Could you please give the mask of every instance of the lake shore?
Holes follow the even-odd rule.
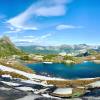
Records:
[[[80,78],[73,80],[65,79],[53,77],[41,76],[42,75],[32,74],[21,71],[11,68],[8,68],[10,67],[0,65],[0,70],[4,71],[8,70],[6,71],[12,72],[12,71],[18,74],[23,75],[29,79],[27,80],[20,79],[22,80],[19,81],[14,80],[13,82],[11,78],[11,81],[1,81],[2,83],[10,86],[15,88],[15,89],[29,93],[32,92],[32,97],[33,99],[33,95],[38,95],[38,97],[42,97],[39,95],[41,94],[43,99],[43,97],[47,98],[52,98],[59,97],[59,98],[66,97],[70,97],[71,99],[72,95],[74,98],[74,95],[78,94],[79,96],[77,97],[79,97],[84,94],[85,94],[89,87],[92,86],[93,86],[94,89],[94,86],[97,87],[99,86],[100,78],[100,77],[90,78],[82,78],[78,79]],[[36,86],[34,87],[38,88],[37,91],[35,91],[36,89],[32,86]],[[59,93],[59,90],[66,91],[65,93],[60,91]],[[52,91],[51,87],[55,88],[54,89],[52,92],[51,89]],[[28,96],[30,96],[29,94]],[[21,100],[20,98],[19,100]],[[48,100],[50,99],[46,99]],[[59,100],[58,98],[57,100]],[[53,92],[54,91],[56,92]],[[48,94],[45,94],[46,93]]]
[[[100,69],[99,64],[94,63],[90,61],[86,61],[80,64],[71,64],[55,63],[50,63],[52,62],[48,63],[49,62],[45,63],[40,62],[38,63],[26,64],[24,65],[34,70],[36,73],[37,74],[44,76],[56,77],[60,78],[69,79],[73,79],[84,78],[88,78],[99,77],[100,76],[99,67]]]

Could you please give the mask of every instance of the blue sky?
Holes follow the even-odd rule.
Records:
[[[71,44],[83,44],[83,43],[96,45],[100,43],[100,0],[1,0],[0,3],[0,37],[4,35],[5,35],[9,36],[16,45],[52,45]]]

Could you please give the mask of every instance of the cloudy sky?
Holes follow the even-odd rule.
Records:
[[[89,44],[100,44],[100,0],[0,0],[0,37],[4,35],[5,35],[9,36],[16,45],[52,45],[71,44],[80,44],[84,43]]]

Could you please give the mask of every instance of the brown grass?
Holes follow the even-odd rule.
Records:
[[[96,78],[98,79],[85,80],[66,80],[64,81],[60,80],[62,81],[58,80],[47,80],[48,85],[49,84],[52,84],[58,87],[69,87],[70,86],[71,87],[84,86],[93,82],[100,80],[100,78]]]
[[[6,66],[20,70],[28,73],[35,73],[32,69],[27,67],[28,66],[25,66],[19,62],[17,61],[14,62],[10,64],[7,64],[6,61],[0,61],[0,64],[4,65],[5,66]]]
[[[0,70],[0,76],[6,74],[10,75],[14,78],[19,78],[27,80],[28,78],[24,76],[13,72],[3,71]]]

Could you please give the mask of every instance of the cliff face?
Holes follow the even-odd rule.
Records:
[[[3,57],[12,55],[21,54],[23,52],[15,46],[11,41],[9,38],[10,37],[4,36],[1,38],[0,39],[0,57]]]

